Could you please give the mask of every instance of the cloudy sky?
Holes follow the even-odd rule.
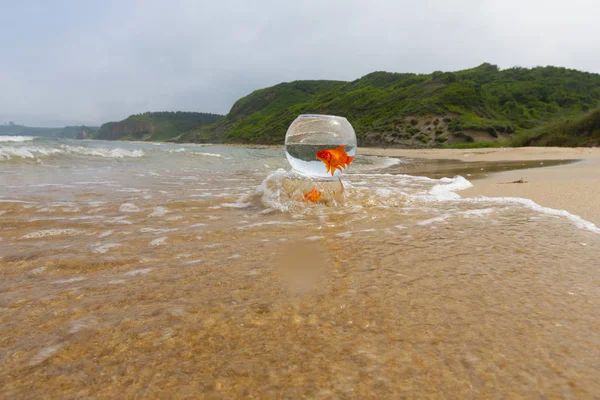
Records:
[[[299,0],[163,0],[0,0],[0,123],[8,121],[36,126],[60,126],[68,124],[98,124],[146,111],[179,110],[227,113],[235,100],[256,89],[287,81],[302,79],[352,80],[376,70],[427,73],[436,70],[458,70],[489,62],[504,68],[518,66],[555,65],[600,73],[600,3],[596,0]]]

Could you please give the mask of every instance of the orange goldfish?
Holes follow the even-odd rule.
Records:
[[[320,151],[316,153],[316,157],[324,163],[327,169],[327,172],[331,172],[332,177],[337,169],[341,171],[350,165],[354,158],[354,156],[348,156],[345,150],[345,144],[334,149],[325,149]]]
[[[317,203],[320,199],[322,192],[317,190],[313,188],[311,191],[304,194],[304,199],[305,201],[309,201],[315,203]]]

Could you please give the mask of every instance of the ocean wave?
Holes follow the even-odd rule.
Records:
[[[37,160],[53,156],[65,155],[80,156],[86,156],[106,158],[136,158],[144,156],[144,152],[140,149],[128,150],[120,148],[109,149],[107,148],[90,148],[82,146],[68,145],[63,145],[55,147],[29,146],[10,146],[4,145],[0,146],[0,161],[7,161],[13,159]]]
[[[461,176],[437,179],[417,176],[381,174],[353,174],[347,176],[344,185],[346,189],[345,200],[337,204],[333,203],[327,204],[340,208],[340,212],[349,214],[360,213],[366,208],[398,208],[400,215],[412,209],[427,211],[431,216],[415,223],[420,226],[424,226],[445,221],[456,216],[467,218],[488,218],[498,210],[504,210],[498,205],[528,209],[539,214],[564,218],[576,227],[600,235],[600,228],[593,223],[562,209],[554,209],[540,205],[529,199],[514,197],[486,197],[464,198],[458,193],[473,186],[470,181]],[[315,210],[318,214],[321,203],[315,204],[309,202],[294,200],[289,188],[301,188],[305,186],[300,179],[297,185],[283,182],[290,177],[285,170],[280,169],[269,174],[257,188],[253,194],[241,199],[240,203],[260,205],[267,211],[291,212],[295,214],[303,214]],[[369,185],[353,185],[351,180],[369,176]]]
[[[144,152],[140,149],[128,150],[120,148],[109,149],[105,148],[89,148],[81,146],[61,145],[60,147],[71,154],[90,156],[95,156],[107,158],[122,158],[129,157],[138,158],[144,156]]]
[[[214,153],[199,152],[195,152],[192,154],[196,154],[204,156],[214,157],[225,158],[223,155],[218,154]]]
[[[160,150],[170,153],[183,153],[190,156],[195,156],[210,157],[226,159],[230,159],[232,158],[216,153],[202,152],[198,151],[194,151],[193,149],[181,147],[182,148],[172,149],[173,148],[162,149]]]
[[[471,203],[479,203],[483,202],[488,203],[505,204],[520,205],[542,214],[566,218],[578,228],[586,230],[596,234],[600,234],[600,228],[593,223],[584,219],[579,216],[562,209],[554,209],[540,205],[529,199],[516,197],[492,197],[480,196],[478,197],[460,199],[461,201]]]
[[[21,142],[32,141],[36,139],[36,137],[28,136],[0,136],[0,142]]]
[[[47,148],[30,146],[20,147],[4,146],[0,146],[0,160],[10,160],[14,158],[29,159],[37,159],[40,157],[44,157],[49,156],[55,154],[59,154],[63,151],[55,148]]]

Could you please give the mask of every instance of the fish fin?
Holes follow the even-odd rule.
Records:
[[[334,150],[340,152],[344,152],[345,155],[345,149],[346,145],[342,145],[338,147]]]

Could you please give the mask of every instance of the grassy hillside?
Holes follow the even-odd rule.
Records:
[[[567,146],[571,147],[580,146],[600,146],[600,107],[583,115],[573,118],[562,118],[523,133],[514,137],[511,144],[515,146]]]
[[[579,118],[600,105],[600,75],[555,67],[515,68],[500,70],[496,66],[486,63],[472,69],[454,72],[436,72],[429,74],[374,72],[352,82],[332,81],[296,81],[258,90],[237,101],[225,117],[213,124],[194,129],[177,140],[195,142],[282,143],[288,126],[298,114],[307,113],[345,115],[354,126],[361,145],[412,147],[429,147],[477,142],[500,142],[508,144],[515,132],[524,133],[562,120]],[[583,135],[577,143],[585,142]]]
[[[133,115],[124,120],[117,122],[111,122],[103,124],[94,136],[95,139],[114,140],[135,140],[166,141],[204,125],[213,123],[223,116],[222,115],[192,112],[147,112],[142,114]]]

